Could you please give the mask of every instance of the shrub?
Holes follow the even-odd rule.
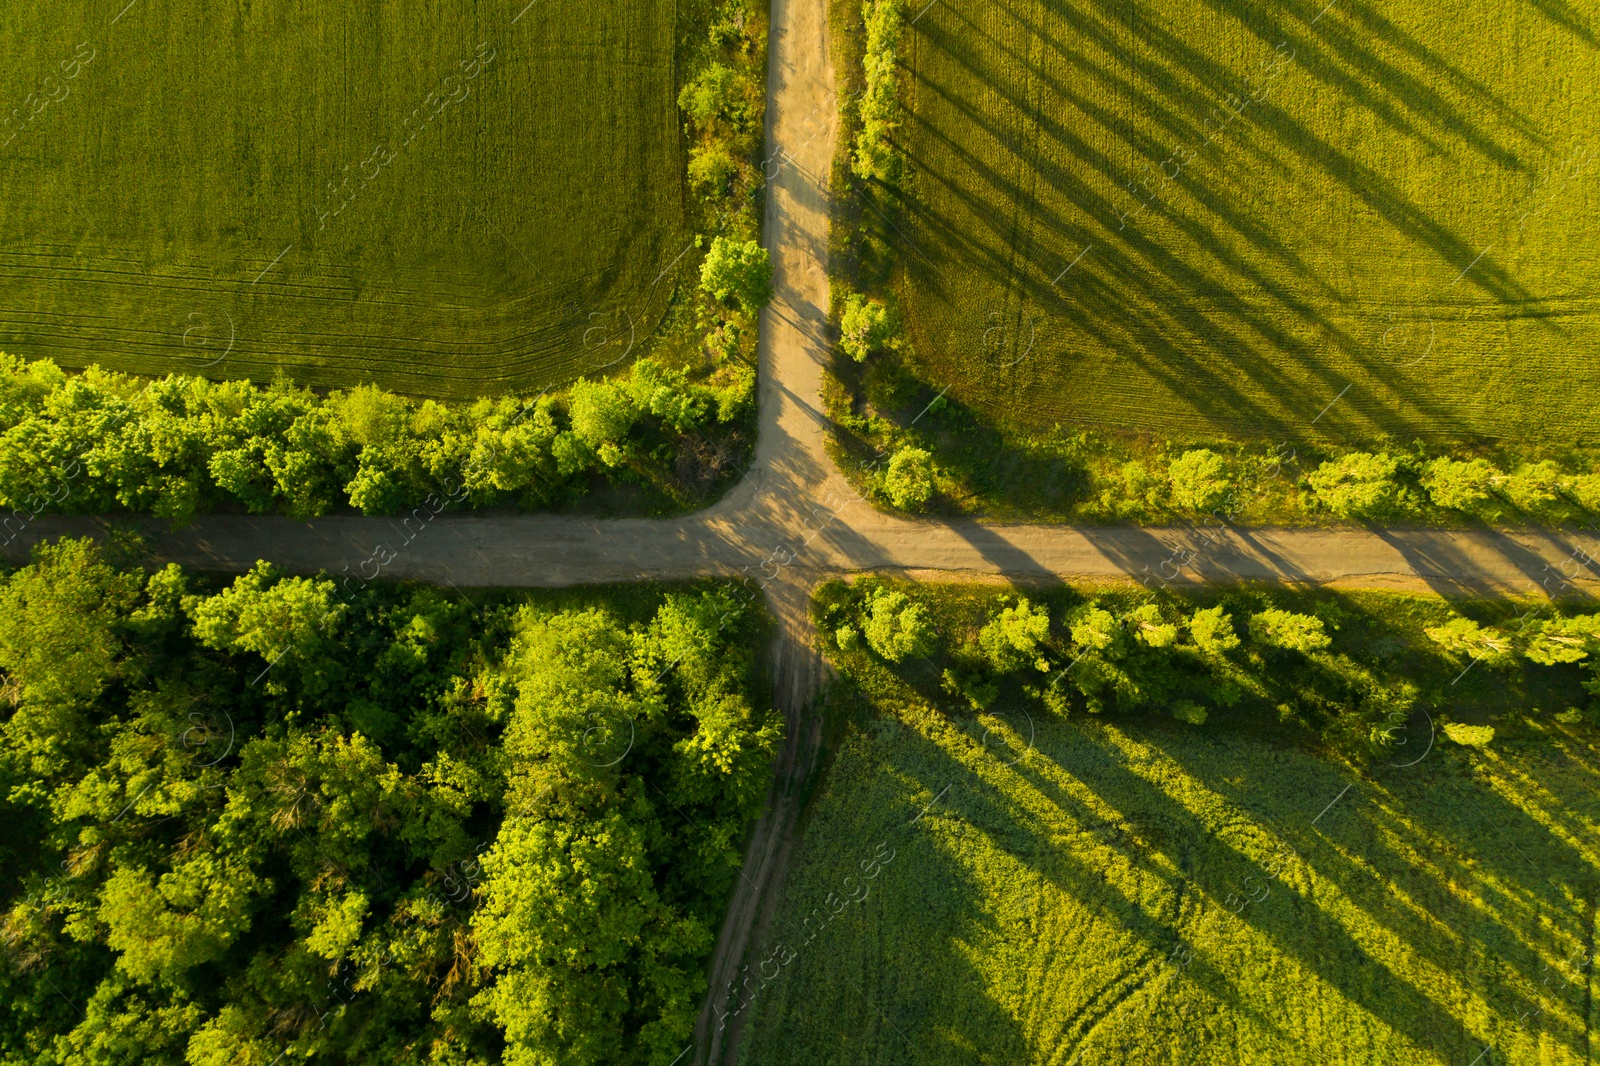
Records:
[[[1147,646],[1155,648],[1165,648],[1176,644],[1179,634],[1178,625],[1164,621],[1159,605],[1151,603],[1140,606],[1128,614],[1128,621],[1133,625],[1135,637]]]
[[[999,673],[1009,673],[1033,665],[1042,671],[1048,670],[1048,663],[1040,653],[1039,644],[1049,637],[1049,612],[1042,606],[1032,607],[1028,599],[1022,598],[1017,605],[1005,608],[979,632],[979,644],[988,662]]]
[[[1549,508],[1557,502],[1565,486],[1565,480],[1559,467],[1553,461],[1546,460],[1536,463],[1523,465],[1504,480],[1504,489],[1507,496],[1515,506],[1528,513],[1539,513]]]
[[[707,145],[697,146],[691,149],[687,169],[688,176],[692,186],[703,195],[713,197],[726,196],[739,170],[739,164],[722,141],[715,141]]]
[[[868,299],[858,294],[852,294],[847,299],[841,321],[840,348],[857,362],[861,362],[886,344],[892,334],[892,330],[887,309],[883,304]]]
[[[1420,482],[1436,506],[1466,511],[1491,498],[1491,488],[1501,472],[1486,460],[1480,458],[1462,461],[1444,457],[1429,463]]]
[[[1270,609],[1251,616],[1249,623],[1250,635],[1257,643],[1280,649],[1307,653],[1329,647],[1332,639],[1326,634],[1322,620],[1314,616],[1294,613],[1280,609]]]
[[[1569,490],[1573,498],[1583,507],[1592,512],[1600,512],[1600,474],[1588,474],[1578,476],[1572,479]]]
[[[1189,629],[1197,647],[1207,654],[1222,655],[1238,647],[1241,642],[1234,628],[1231,617],[1221,606],[1196,610],[1190,618]]]
[[[703,126],[729,113],[735,102],[734,96],[739,82],[739,76],[735,71],[721,63],[712,63],[682,88],[678,100],[679,107],[695,121]]]
[[[1204,707],[1192,701],[1186,700],[1178,700],[1172,707],[1172,716],[1178,720],[1193,725],[1202,725],[1207,721],[1208,713]]]
[[[1194,449],[1185,452],[1170,463],[1169,472],[1174,503],[1179,507],[1197,513],[1208,513],[1223,502],[1232,486],[1223,457],[1208,449]]]
[[[1385,453],[1376,454],[1357,452],[1324,463],[1307,478],[1319,501],[1336,516],[1348,518],[1377,517],[1393,511],[1399,497],[1399,486],[1396,480],[1399,464],[1399,459]]]
[[[769,253],[754,240],[738,243],[719,236],[715,238],[702,266],[700,287],[718,301],[736,300],[746,314],[755,315],[772,297],[771,277],[772,271]]]
[[[1440,626],[1427,628],[1425,632],[1429,638],[1449,652],[1483,662],[1489,667],[1510,668],[1515,664],[1516,656],[1513,640],[1499,629],[1481,626],[1473,620],[1457,615]]]
[[[899,509],[911,511],[919,509],[931,499],[934,490],[932,456],[927,450],[905,445],[897,450],[891,459],[884,478],[884,489],[892,504]]]
[[[884,659],[893,663],[926,655],[932,650],[936,634],[926,610],[922,605],[911,602],[905,594],[880,588],[873,594],[869,607],[869,616],[863,621],[862,629],[868,645]]]
[[[593,382],[581,378],[570,387],[569,406],[573,432],[585,443],[596,448],[605,443],[615,443],[624,439],[636,420],[638,412],[631,398],[625,390],[613,382],[604,380]]]

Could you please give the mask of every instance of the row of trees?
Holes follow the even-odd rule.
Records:
[[[1109,477],[1098,479],[1097,503],[1104,512],[1118,517],[1157,520],[1219,516],[1232,521],[1249,508],[1245,497],[1260,491],[1265,466],[1291,477],[1293,511],[1277,518],[1333,517],[1359,521],[1448,521],[1468,518],[1491,522],[1526,520],[1568,522],[1600,514],[1600,473],[1569,470],[1549,459],[1520,463],[1508,471],[1483,458],[1349,452],[1294,471],[1275,453],[1265,465],[1260,459],[1225,455],[1209,448],[1189,448],[1127,461]],[[935,496],[941,475],[934,453],[903,435],[886,466],[879,463],[869,480],[878,498],[901,510],[922,511]],[[878,306],[853,296],[845,320],[860,307]],[[848,329],[841,347],[853,351]],[[870,337],[870,327],[858,331]]]
[[[983,711],[1007,692],[1064,714],[1079,706],[1092,712],[1158,709],[1197,726],[1218,710],[1257,708],[1310,726],[1342,748],[1382,753],[1395,745],[1415,705],[1439,696],[1399,663],[1336,646],[1328,620],[1343,617],[1337,606],[1315,614],[1292,610],[1256,593],[1234,593],[1222,603],[1203,604],[1172,596],[1080,600],[1053,617],[1044,604],[1000,595],[979,624],[958,632],[942,632],[934,617],[937,600],[917,597],[912,589],[865,581],[854,586],[832,585],[818,596],[819,621],[846,655],[862,655],[912,676],[933,671],[942,690]],[[1545,665],[1583,663],[1590,675],[1584,686],[1600,699],[1600,615],[1561,615],[1553,611],[1542,619],[1526,619],[1514,629],[1486,626],[1457,615],[1425,633],[1450,659],[1444,678],[1480,658],[1491,668],[1518,669],[1524,661]],[[1377,642],[1400,644],[1392,631]]]
[[[899,101],[898,50],[904,26],[901,0],[863,0],[862,9],[866,41],[863,61],[865,84],[859,103],[860,126],[857,133],[851,166],[857,176],[887,182],[893,182],[900,174],[901,160],[893,141],[894,132],[900,124],[901,106]]]
[[[368,386],[321,395],[282,381],[266,387],[177,375],[150,380],[93,369],[71,377],[49,361],[26,362],[0,354],[0,507],[30,515],[49,510],[84,514],[133,509],[182,522],[200,510],[234,507],[308,517],[347,507],[379,515],[432,503],[438,507],[513,504],[531,508],[583,495],[598,480],[672,480],[678,454],[713,435],[727,436],[748,419],[753,405],[754,372],[733,362],[704,384],[643,358],[621,380],[578,381],[564,392],[451,404],[415,400]]]
[[[0,583],[0,874],[6,896],[0,928],[0,1061],[51,1064],[122,1062],[249,1066],[310,1060],[344,1063],[668,1063],[689,1039],[721,906],[739,864],[738,839],[761,803],[779,730],[754,700],[750,646],[756,619],[725,590],[670,593],[621,615],[602,606],[554,611],[503,599],[480,606],[429,588],[378,584],[342,594],[330,580],[282,576],[265,565],[223,587],[172,566],[148,574],[86,541],[60,541]]]

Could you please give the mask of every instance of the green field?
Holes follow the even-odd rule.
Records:
[[[447,0],[348,5],[266,0],[237,6],[170,0],[73,0],[8,6],[0,18],[7,54],[0,80],[5,112],[21,108],[1,135],[0,200],[0,351],[148,374],[185,371],[268,380],[281,368],[303,383],[332,386],[374,381],[399,391],[452,398],[537,388],[643,351],[685,273],[679,255],[689,243],[674,52],[680,7],[663,3],[581,4],[549,0]]]
[[[893,244],[909,333],[925,378],[1003,424],[1048,431],[1056,423],[1154,430],[1171,437],[1498,438],[1568,442],[1594,438],[1600,374],[1593,285],[1600,246],[1600,148],[1580,120],[1600,103],[1600,22],[1568,2],[1303,2],[1287,4],[1014,0],[978,6],[915,2],[905,8],[914,23],[901,46],[906,174]]]
[[[856,654],[839,661],[847,683],[835,703],[850,724],[812,811],[778,911],[750,969],[742,1061],[752,1064],[993,1064],[1298,1063],[1589,1063],[1597,1056],[1594,952],[1600,884],[1600,763],[1584,734],[1528,723],[1483,749],[1459,747],[1440,734],[1431,749],[1419,724],[1411,745],[1360,772],[1284,742],[1271,724],[1185,726],[1164,716],[1058,716],[1002,698],[987,715],[934,707],[909,685]],[[1398,598],[1384,617],[1402,621],[1415,614]],[[943,630],[953,602],[935,595]]]

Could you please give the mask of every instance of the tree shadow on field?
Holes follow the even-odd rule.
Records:
[[[1348,770],[1304,758],[1322,780],[1304,794],[1285,797],[1271,789],[1272,774],[1261,770],[1261,760],[1201,739],[1161,730],[1140,730],[1139,740],[1158,749],[1206,788],[1252,813],[1254,819],[1296,850],[1296,859],[1331,885],[1391,942],[1447,974],[1459,974],[1498,1016],[1500,1023],[1539,1010],[1542,1004],[1505,987],[1499,969],[1510,969],[1535,988],[1546,973],[1541,957],[1558,960],[1568,952],[1547,933],[1570,909],[1554,878],[1593,904],[1600,873],[1550,830],[1488,788],[1475,787],[1454,754],[1435,753],[1429,763],[1386,771],[1403,788],[1397,792],[1369,779],[1350,782]],[[1547,1012],[1542,1030],[1574,1052],[1582,1052],[1585,1033]],[[1471,1056],[1471,1040],[1486,1034],[1470,1034],[1457,1022],[1464,1043],[1451,1052]],[[1360,969],[1330,967],[1331,971],[1371,980],[1370,961]],[[1485,899],[1483,906],[1463,898],[1459,885],[1468,885]],[[1274,939],[1288,937],[1284,922],[1273,922]],[[1272,894],[1293,890],[1276,884]]]
[[[929,236],[938,258],[962,264],[954,273],[1000,280],[1004,291],[1060,317],[1074,331],[1135,362],[1143,372],[1211,422],[1253,434],[1427,437],[1461,431],[1458,415],[1437,403],[1374,338],[1356,337],[1323,311],[1350,305],[1304,255],[1261,216],[1254,202],[1216,174],[1182,173],[1175,184],[1196,210],[1154,197],[1142,225],[1118,224],[1121,180],[1131,175],[1096,144],[1094,126],[1110,133],[1151,164],[1165,151],[1131,121],[1134,113],[1183,144],[1200,144],[1204,111],[1242,77],[1152,23],[1127,24],[1108,2],[1089,10],[1048,0],[1040,5],[1005,3],[1002,13],[1076,75],[1071,85],[1034,64],[972,16],[951,8],[918,23],[911,44],[917,106],[907,115],[905,146],[916,177],[898,206],[914,232]],[[1250,25],[1269,56],[1276,41],[1294,41],[1300,68],[1416,144],[1453,155],[1443,136],[1458,138],[1475,157],[1502,171],[1527,171],[1524,155],[1546,145],[1531,123],[1496,95],[1366,5],[1352,10],[1368,39],[1332,19],[1311,31],[1281,29],[1277,13],[1240,0],[1210,0],[1211,9]],[[1523,304],[1534,296],[1502,267],[1429,213],[1383,173],[1327,141],[1284,108],[1266,100],[1250,113],[1250,135],[1233,137],[1237,148],[1284,176],[1308,167],[1345,190],[1356,207],[1386,222],[1405,241],[1431,250],[1468,287],[1501,304]],[[1019,372],[977,364],[968,395],[998,391],[1050,412],[1050,401],[1029,396],[1027,382],[1060,367],[1061,352]],[[1419,75],[1382,57],[1371,43],[1373,33],[1498,120],[1491,127]],[[949,296],[946,282],[909,255],[902,265],[913,288]],[[1132,65],[1117,41],[1131,37],[1149,59],[1138,67],[1143,85],[1108,59],[1113,52]],[[1074,221],[1040,208],[1035,189],[1042,184],[1084,216]],[[961,364],[947,337],[916,337],[919,347]],[[1072,254],[1092,248],[1094,254],[1063,281]],[[1152,227],[1167,230],[1181,240],[1180,252],[1152,236]],[[1065,110],[1089,120],[1086,133],[1061,113]],[[1333,397],[1344,399],[1332,416],[1322,420]],[[1108,104],[1125,97],[1125,118]],[[1068,168],[1055,159],[1064,154],[1082,165]]]
[[[1245,906],[1237,916],[1280,951],[1396,1032],[1422,1047],[1437,1047],[1442,1034],[1462,1033],[1462,1025],[1447,1009],[1409,981],[1390,970],[1333,917],[1311,901],[1288,891],[1271,893],[1274,905]],[[1155,848],[1182,871],[1206,908],[1233,909],[1231,896],[1241,900],[1252,891],[1251,884],[1266,882],[1265,857],[1251,859],[1218,837],[1217,828],[1196,816],[1190,808],[1114,757],[1089,769],[1056,761],[1061,770],[1071,774],[1126,822],[1153,821],[1166,827],[1166,835]],[[1036,776],[1029,782],[1045,791],[1043,779]],[[1205,957],[1205,944],[1195,944],[1197,956]],[[1458,1053],[1468,1046],[1464,1039],[1452,1052]]]

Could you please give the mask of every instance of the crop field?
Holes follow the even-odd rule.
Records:
[[[1600,240],[1600,145],[1580,116],[1600,105],[1600,20],[1565,0],[1244,3],[1235,1],[1008,0],[979,6],[918,1],[907,6],[904,200],[892,235],[908,329],[925,377],[963,402],[1009,424],[1048,431],[1054,423],[1156,430],[1169,437],[1521,439],[1563,443],[1594,438],[1600,389],[1600,340],[1594,284]]]
[[[0,351],[148,374],[183,371],[270,380],[280,368],[306,384],[338,386],[371,381],[410,394],[456,397],[534,388],[637,355],[669,306],[688,242],[674,56],[678,7],[667,3],[575,4],[541,0],[409,0],[372,6],[267,0],[241,5],[163,0],[71,0],[7,6],[0,18],[5,125],[0,130]]]
[[[1596,1062],[1595,939],[1600,880],[1600,766],[1590,745],[1544,726],[1482,750],[1458,747],[1441,736],[1421,760],[1412,751],[1359,772],[1266,737],[1160,721],[997,712],[977,716],[936,711],[909,689],[889,686],[857,715],[818,798],[773,922],[743,987],[746,1064],[1145,1064],[1150,1063],[1571,1064]]]

